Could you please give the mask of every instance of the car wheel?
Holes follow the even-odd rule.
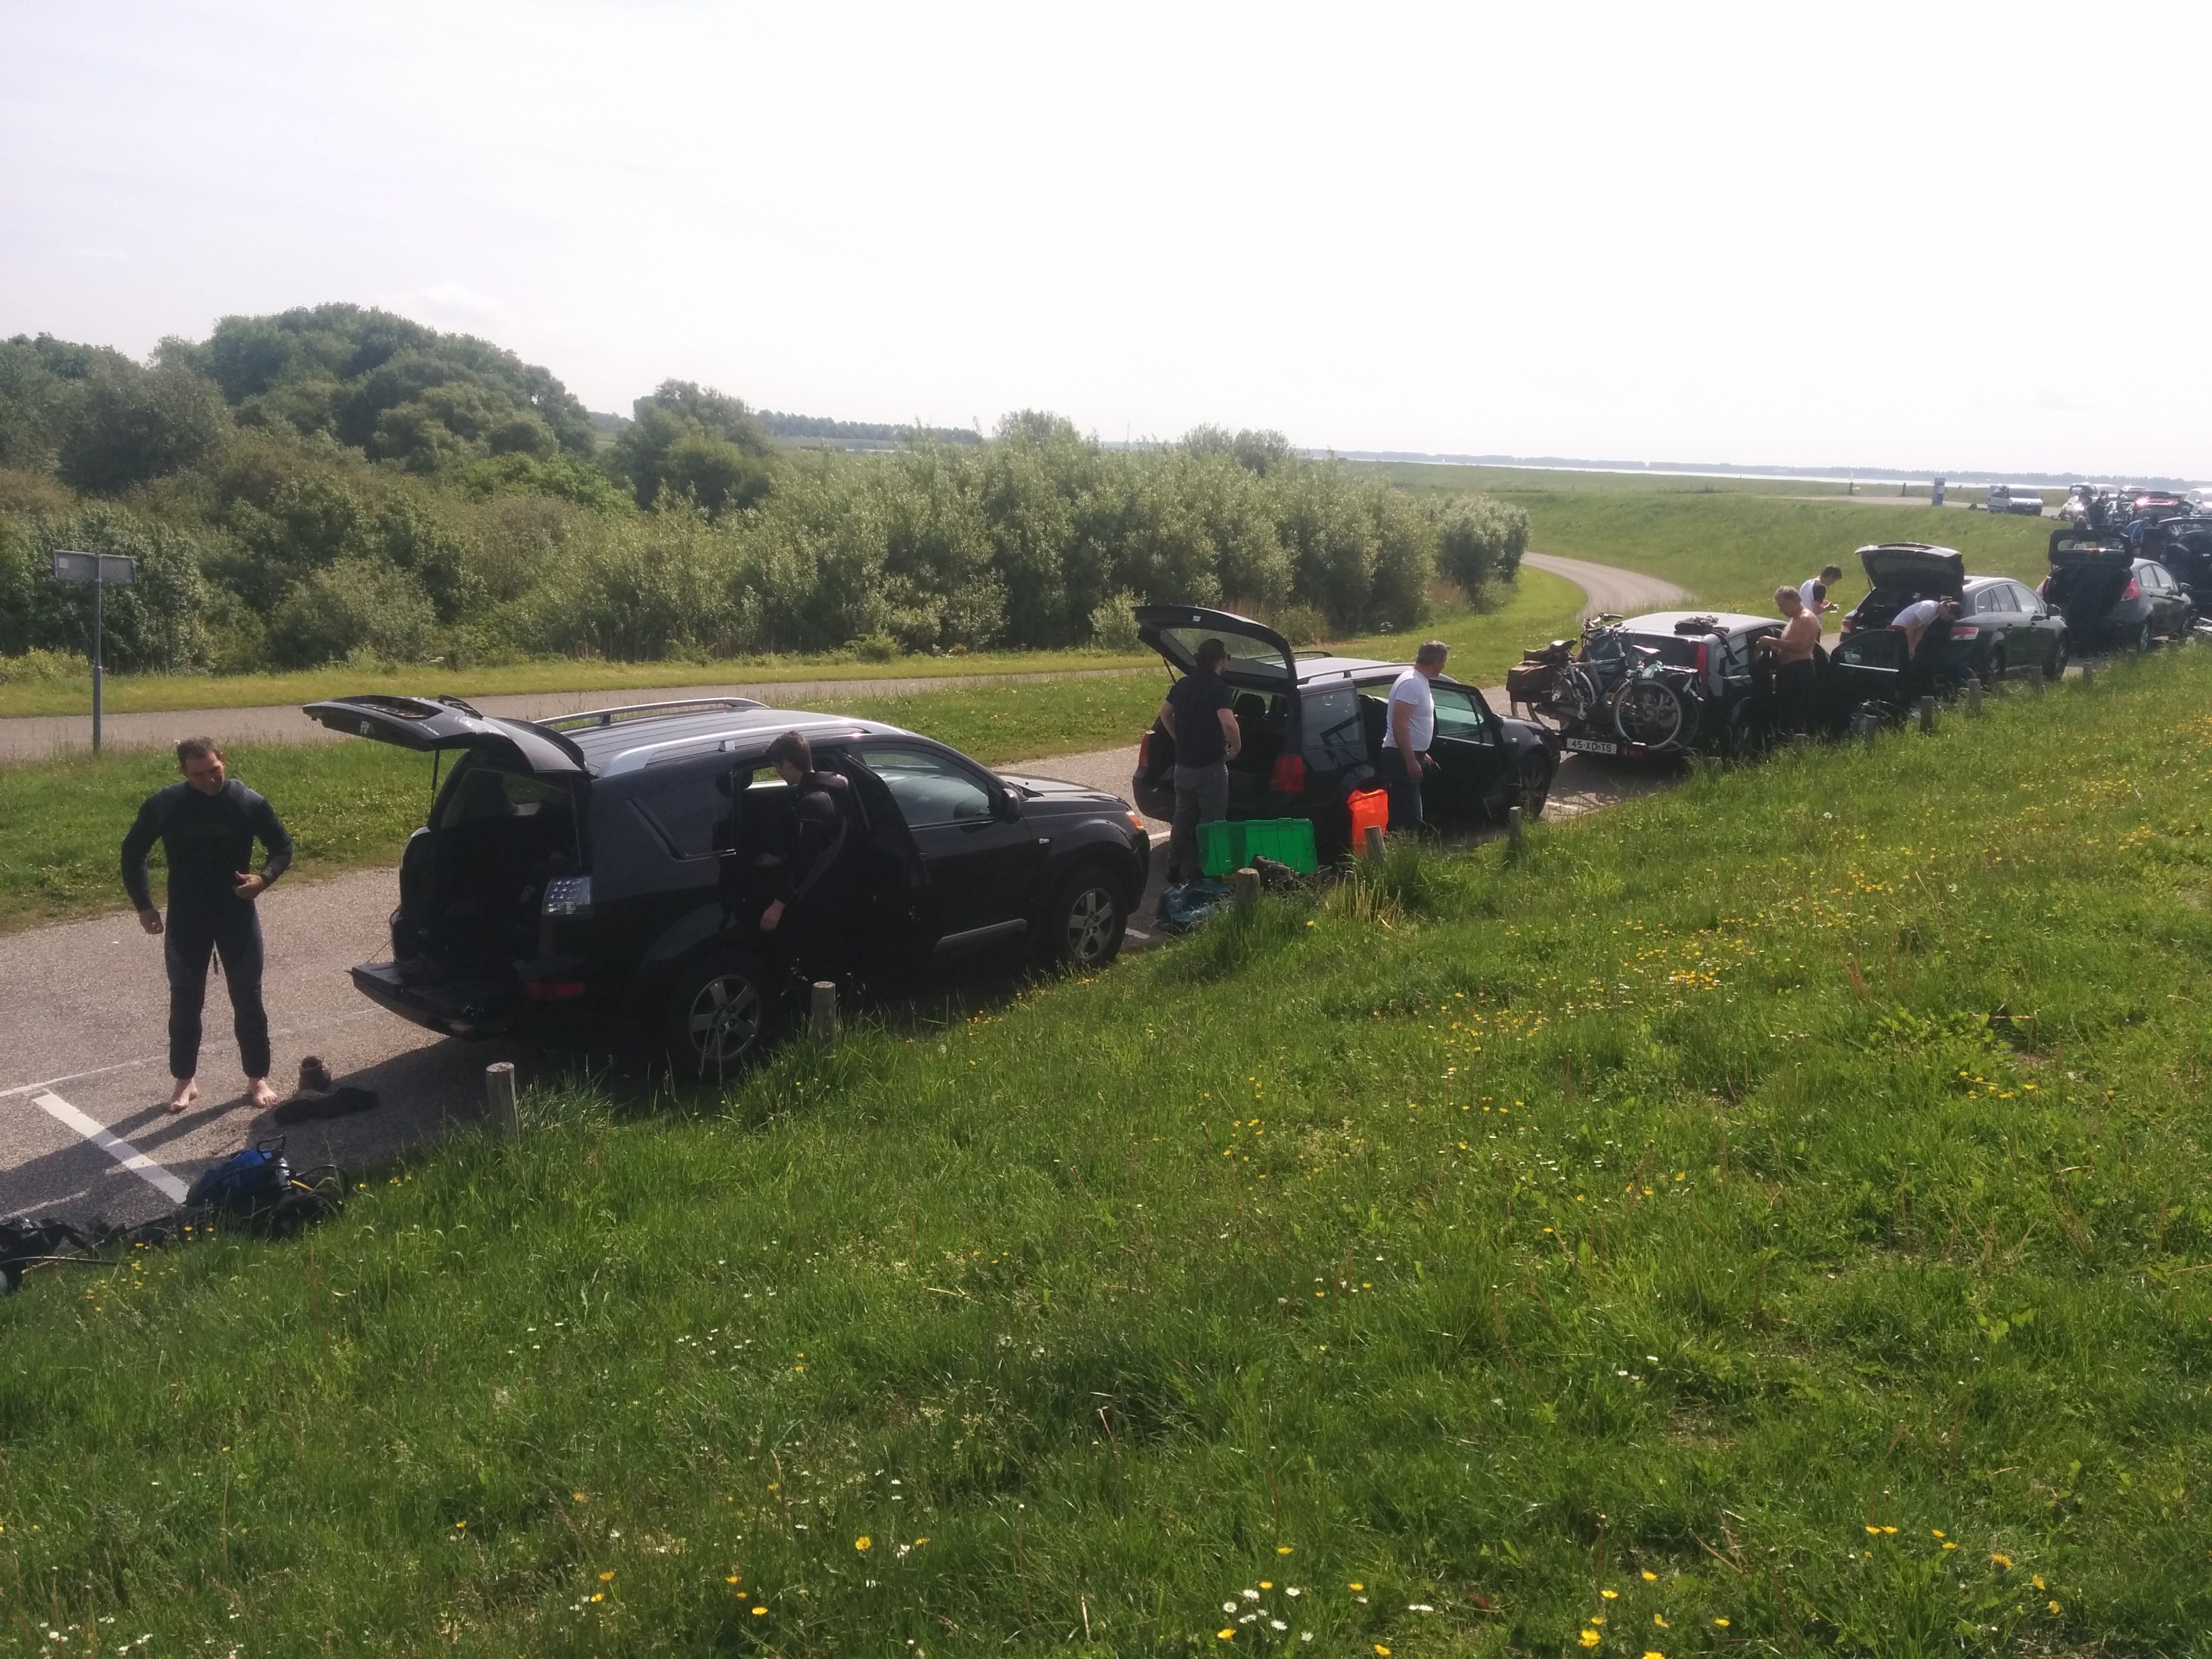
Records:
[[[693,1079],[718,1079],[750,1065],[767,1049],[778,1026],[780,1011],[771,980],[757,960],[736,952],[713,954],[680,974],[669,994],[664,1020],[663,1042],[678,1077]]]
[[[1519,763],[1517,780],[1517,801],[1526,819],[1540,818],[1547,803],[1549,792],[1556,774],[1555,763],[1548,752],[1538,751],[1523,756]]]
[[[1042,954],[1054,963],[1079,970],[1097,969],[1109,964],[1117,956],[1124,939],[1128,906],[1119,882],[1103,867],[1088,865],[1071,874],[1058,888],[1045,914],[1041,942]]]
[[[2053,645],[2046,673],[2049,679],[2056,681],[2063,678],[2069,663],[2068,647],[2062,637]]]

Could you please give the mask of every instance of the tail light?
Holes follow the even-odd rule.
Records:
[[[534,980],[525,981],[523,987],[526,996],[532,1000],[556,1001],[574,1000],[583,997],[586,992],[586,982],[580,981],[548,981]]]
[[[1302,756],[1293,753],[1279,755],[1273,768],[1270,779],[1270,790],[1279,793],[1296,794],[1303,792],[1306,780],[1306,766]]]
[[[1709,647],[1707,641],[1701,640],[1697,643],[1695,659],[1695,671],[1701,678],[1707,673],[1709,657]]]
[[[1140,740],[1138,758],[1138,769],[1140,773],[1149,771],[1151,767],[1150,752],[1152,732],[1148,729]]]
[[[588,875],[554,878],[546,884],[543,896],[542,913],[544,916],[583,917],[592,915],[592,878]]]
[[[1978,625],[1954,623],[1950,627],[1948,637],[1951,641],[1970,641],[1978,637],[1979,630]]]
[[[2141,594],[2140,580],[2131,575],[2121,596],[2122,602],[2132,601],[2139,599]]]

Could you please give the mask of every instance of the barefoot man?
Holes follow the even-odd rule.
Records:
[[[271,1066],[268,1018],[262,1001],[263,943],[255,899],[289,866],[293,842],[265,799],[236,781],[227,781],[225,758],[210,738],[180,741],[176,750],[184,781],[159,790],[143,803],[121,849],[122,878],[145,933],[166,938],[165,959],[170,988],[169,1060],[175,1083],[167,1109],[181,1113],[197,1098],[196,1075],[210,952],[219,953],[234,1009],[234,1028],[252,1105],[260,1109],[276,1103],[268,1077]],[[164,846],[168,870],[167,925],[149,895],[147,857],[157,838]],[[249,870],[256,838],[269,854],[257,875]]]

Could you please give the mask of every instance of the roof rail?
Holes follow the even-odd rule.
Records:
[[[757,700],[744,698],[720,698],[717,699],[692,699],[629,705],[552,717],[532,723],[557,732],[594,727],[604,727],[635,719],[664,716],[683,712],[736,711],[766,708],[766,704]]]

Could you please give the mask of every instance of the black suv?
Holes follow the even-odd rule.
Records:
[[[772,1039],[790,1012],[793,975],[756,926],[765,902],[753,855],[790,844],[794,801],[763,756],[781,732],[805,732],[819,769],[850,781],[860,840],[848,849],[856,883],[855,970],[908,975],[975,948],[1024,939],[1044,959],[1091,969],[1112,961],[1146,880],[1151,844],[1141,823],[1114,796],[1046,779],[999,775],[937,742],[887,725],[733,700],[618,708],[537,722],[485,717],[459,700],[370,695],[308,705],[305,713],[332,729],[418,750],[459,755],[402,858],[391,961],[355,968],[356,987],[404,1018],[456,1036],[565,1034],[582,1026],[655,1040],[705,1073],[741,1064]]]
[[[1279,633],[1252,619],[1204,607],[1147,605],[1134,611],[1141,637],[1180,675],[1194,672],[1197,647],[1206,638],[1220,638],[1229,653],[1220,672],[1232,690],[1243,744],[1230,769],[1230,818],[1309,817],[1322,859],[1332,860],[1350,845],[1349,793],[1376,787],[1389,690],[1407,665],[1296,651]],[[1544,731],[1531,722],[1496,715],[1477,690],[1440,677],[1431,684],[1437,720],[1430,753],[1437,766],[1424,782],[1424,816],[1443,823],[1473,821],[1519,805],[1531,817],[1541,813],[1556,770],[1556,756]],[[1139,809],[1158,818],[1172,819],[1174,742],[1156,723],[1140,744],[1132,792]]]

